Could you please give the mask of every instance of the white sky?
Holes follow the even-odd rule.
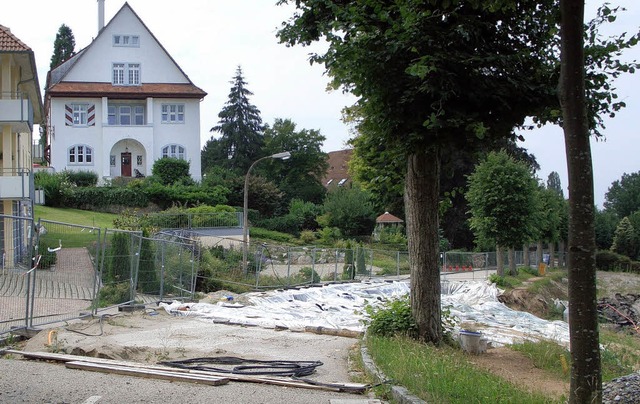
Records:
[[[274,118],[291,118],[299,129],[318,129],[327,139],[322,149],[329,151],[342,149],[349,137],[348,128],[340,121],[342,108],[353,103],[354,98],[336,91],[329,93],[325,91],[328,80],[321,66],[310,66],[308,60],[309,49],[301,47],[288,48],[278,43],[275,34],[280,23],[291,15],[291,9],[275,6],[276,0],[184,0],[180,2],[165,0],[129,0],[129,4],[194,83],[208,93],[201,105],[201,141],[203,145],[210,136],[209,129],[218,122],[217,116],[226,101],[236,67],[241,64],[249,88],[254,94],[250,101],[261,110],[263,121],[272,125]],[[73,30],[77,50],[86,47],[97,34],[97,0],[21,0],[3,2],[0,24],[9,27],[14,34],[34,50],[41,87],[45,83],[56,33],[63,22]],[[596,202],[601,208],[607,188],[624,173],[640,171],[640,143],[634,118],[640,116],[640,75],[624,76],[616,82],[620,98],[627,102],[627,106],[615,119],[607,121],[606,142],[593,142],[593,151]],[[545,128],[527,134],[523,145],[536,155],[541,166],[539,177],[545,181],[550,171],[558,171],[565,191],[568,184],[563,135],[560,128]],[[637,32],[640,24],[640,0],[610,0],[611,4],[624,6],[628,9],[613,26],[616,31]],[[105,0],[105,24],[111,19],[123,4],[124,0]],[[588,17],[592,16],[598,1],[587,0]],[[635,49],[625,57],[640,60],[640,49]]]

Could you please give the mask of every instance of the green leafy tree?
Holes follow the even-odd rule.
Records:
[[[477,166],[475,171],[469,176],[469,188],[466,196],[469,203],[471,215],[471,228],[479,239],[492,240],[499,246],[512,249],[521,247],[524,243],[532,240],[540,232],[537,228],[539,206],[538,185],[529,167],[524,163],[516,160],[505,152],[491,152],[485,160]],[[510,261],[510,272],[515,274],[515,262]]]
[[[238,66],[226,104],[218,115],[220,119],[217,125],[211,128],[209,132],[217,132],[221,134],[220,139],[211,138],[205,145],[201,155],[201,160],[203,172],[212,166],[217,165],[235,170],[244,175],[253,162],[264,155],[262,151],[264,143],[263,133],[264,129],[259,109],[249,102],[249,97],[254,94],[247,89],[247,83],[243,77],[242,68]]]
[[[636,237],[636,232],[628,217],[624,217],[619,223],[615,231],[611,250],[619,254],[625,255],[633,259],[637,258],[638,252],[638,240]]]
[[[299,199],[317,204],[321,203],[324,198],[326,191],[321,181],[328,168],[327,155],[321,149],[325,138],[318,130],[296,129],[296,124],[290,120],[277,118],[271,126],[267,125],[264,134],[265,149],[263,154],[270,155],[289,150],[291,156],[284,165],[282,161],[270,160],[263,162],[259,171],[276,183],[284,194],[283,202],[287,203],[293,199]]]
[[[306,44],[323,38],[329,42],[327,53],[311,56],[311,61],[325,64],[334,88],[342,87],[359,97],[357,107],[362,120],[357,124],[361,136],[373,136],[370,144],[384,144],[398,156],[405,176],[404,194],[411,272],[411,296],[412,307],[421,340],[438,343],[442,340],[438,235],[441,157],[458,148],[473,149],[489,137],[503,138],[512,136],[512,129],[554,99],[546,59],[540,57],[551,34],[545,29],[554,16],[547,11],[553,9],[553,2],[524,1],[516,14],[507,6],[486,7],[480,2],[428,2],[408,0],[394,3],[365,0],[346,3],[340,1],[308,0],[295,2],[298,13],[279,33],[281,40],[289,44]]]
[[[437,232],[441,157],[458,148],[474,149],[490,137],[500,138],[513,137],[512,128],[523,124],[525,116],[543,115],[547,121],[560,116],[556,90],[558,9],[556,1],[530,1],[516,2],[491,0],[470,2],[405,0],[396,2],[365,0],[346,2],[335,0],[295,0],[296,12],[278,33],[282,43],[307,45],[324,38],[328,43],[326,53],[311,55],[311,62],[323,63],[335,89],[340,87],[358,96],[357,108],[363,120],[357,124],[361,136],[375,136],[371,141],[385,144],[406,162],[404,188],[411,271],[411,304],[421,340],[439,343],[442,339]],[[610,46],[594,51],[590,62],[618,72],[627,67],[610,56],[624,44],[612,42]],[[609,87],[607,81],[600,88],[605,97],[595,102],[592,117],[611,106]],[[280,4],[294,1],[280,0]]]
[[[549,189],[553,191],[559,195],[560,197],[564,198],[564,194],[562,188],[561,182],[559,174],[555,171],[553,171],[548,175],[547,184],[547,189]]]
[[[548,243],[550,256],[549,265],[553,267],[555,260],[555,246],[562,238],[563,217],[565,208],[565,201],[561,192],[559,193],[557,189],[547,187],[539,189],[540,203],[540,210],[536,213],[539,217],[537,228],[538,226],[539,239]]]
[[[338,188],[328,193],[323,205],[326,227],[337,227],[345,237],[367,236],[372,234],[375,224],[375,213],[370,198],[370,194],[356,186],[349,188]]]
[[[66,24],[62,24],[59,28],[54,41],[54,49],[50,64],[50,70],[51,70],[68,59],[74,54],[75,40],[72,30]]]
[[[613,237],[619,220],[615,212],[608,210],[600,210],[596,209],[594,221],[596,246],[598,250],[609,250],[613,242]]]
[[[613,182],[606,193],[604,205],[605,209],[614,211],[619,217],[624,217],[629,215],[636,211],[640,210],[640,171],[630,174],[624,173],[621,179]]]
[[[267,217],[286,213],[286,205],[282,203],[283,193],[274,182],[270,181],[264,177],[256,175],[252,172],[249,177],[248,186],[248,204],[250,209],[258,211],[262,216]],[[244,186],[244,177],[237,176],[229,182],[229,186],[228,205],[241,207],[243,206]]]

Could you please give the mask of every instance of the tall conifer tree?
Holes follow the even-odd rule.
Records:
[[[218,139],[211,138],[204,147],[202,158],[202,166],[204,170],[213,165],[220,165],[243,174],[248,170],[252,162],[260,158],[264,143],[264,129],[259,109],[249,102],[249,97],[254,94],[246,88],[247,84],[243,76],[241,67],[238,66],[226,104],[218,115],[220,119],[217,125],[211,128],[210,132],[219,132],[222,136]]]
[[[53,54],[51,58],[50,69],[54,68],[68,59],[74,54],[75,43],[75,39],[71,28],[64,24],[62,24],[59,29],[56,35]]]

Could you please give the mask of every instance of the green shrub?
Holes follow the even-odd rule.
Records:
[[[130,235],[126,233],[114,233],[111,240],[111,261],[109,267],[107,279],[104,280],[108,282],[111,281],[120,282],[130,278],[131,270],[131,261],[129,243]]]
[[[301,281],[304,282],[309,282],[313,283],[320,282],[321,279],[318,273],[310,267],[304,267],[298,272],[300,273]]]
[[[160,183],[151,181],[142,188],[142,192],[146,193],[150,201],[157,205],[162,209],[167,209],[175,205],[195,207],[203,204],[213,206],[227,203],[227,196],[229,192],[227,188],[220,186],[206,188],[199,185],[186,185],[178,183],[170,186],[166,186]]]
[[[294,237],[289,234],[284,233],[276,231],[269,230],[257,227],[252,227],[250,230],[251,237],[270,240],[283,243],[294,243]]]
[[[105,285],[100,289],[98,297],[98,307],[105,307],[113,305],[124,303],[130,301],[131,297],[131,293],[130,284],[127,282],[122,282],[118,283]]]
[[[627,266],[631,263],[629,258],[609,250],[599,250],[596,254],[596,269],[603,271],[613,271],[620,270],[622,265]]]
[[[78,187],[92,187],[97,185],[98,180],[98,176],[96,173],[89,171],[67,171],[66,173],[68,178],[70,182]]]
[[[310,230],[305,230],[300,233],[300,237],[299,238],[302,244],[304,245],[308,245],[313,244],[316,240],[316,236],[314,232]]]
[[[41,256],[39,263],[38,268],[43,269],[49,269],[55,265],[57,261],[57,256],[55,252],[50,252],[48,248],[57,248],[59,244],[55,244],[52,240],[43,241],[39,244],[37,253]]]
[[[156,160],[152,168],[152,172],[153,176],[157,177],[163,185],[172,185],[182,181],[185,185],[194,183],[189,174],[189,162],[185,160],[177,158],[165,158],[167,157]]]
[[[397,335],[405,335],[413,338],[417,338],[417,326],[412,316],[410,304],[410,297],[407,295],[400,298],[388,301],[379,307],[374,307],[368,304],[365,308],[365,312],[370,317],[365,322],[368,327],[367,331],[374,335],[391,337]]]
[[[115,206],[121,206],[135,208],[141,208],[149,206],[149,200],[144,193],[138,192],[134,189],[123,187],[81,187],[72,189],[71,194],[67,199],[67,207],[83,209],[107,208]]]
[[[59,173],[51,173],[42,171],[36,173],[34,178],[36,188],[44,190],[45,198],[45,205],[52,207],[67,207],[67,201],[71,194],[72,185],[69,180],[66,171]]]

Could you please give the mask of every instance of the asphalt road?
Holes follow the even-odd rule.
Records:
[[[0,403],[54,403],[58,404],[157,403],[187,403],[191,404],[204,403],[244,403],[248,404],[269,403],[295,404],[322,403],[339,403],[345,400],[357,400],[365,403],[369,402],[367,396],[256,384],[231,382],[221,386],[206,386],[197,384],[148,379],[70,369],[65,368],[63,364],[11,359],[0,359]]]

